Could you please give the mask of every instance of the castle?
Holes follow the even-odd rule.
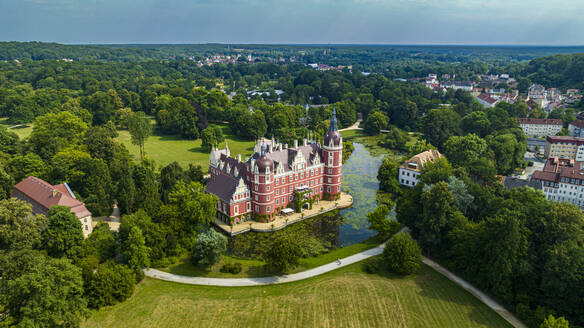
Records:
[[[227,145],[223,151],[213,147],[210,156],[210,178],[207,184],[207,192],[216,195],[219,199],[216,205],[217,217],[229,223],[238,224],[252,219],[262,222],[270,221],[283,210],[292,206],[298,211],[304,206],[310,206],[321,199],[334,200],[340,198],[342,174],[342,136],[338,129],[336,114],[333,109],[329,130],[325,133],[322,144],[313,140],[304,139],[301,146],[296,139],[292,148],[275,141],[257,141],[253,156],[242,161],[241,156],[233,158]]]

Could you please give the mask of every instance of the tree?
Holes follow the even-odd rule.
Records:
[[[142,232],[138,226],[133,226],[130,230],[128,238],[126,242],[124,254],[128,262],[128,266],[133,270],[136,277],[136,281],[138,282],[142,280],[144,276],[143,269],[144,267],[148,268],[150,265],[150,248],[145,245],[145,239]]]
[[[1,260],[2,274],[0,281],[0,303],[4,304],[3,313],[3,323],[10,322],[15,326],[28,327],[79,327],[82,319],[88,317],[87,302],[83,296],[83,282],[80,269],[73,265],[66,259],[55,259],[47,257],[36,251],[25,250],[9,253]]]
[[[466,185],[463,180],[457,178],[451,175],[448,179],[448,188],[451,192],[453,196],[455,204],[462,213],[467,213],[467,211],[472,204],[474,199],[473,195],[469,193]]]
[[[540,328],[569,328],[569,322],[563,317],[556,318],[552,315],[550,314],[539,327]]]
[[[48,220],[44,215],[33,215],[31,205],[23,201],[12,198],[0,201],[0,250],[15,249],[31,249],[40,247],[41,233],[47,228]]]
[[[382,204],[378,208],[371,212],[367,214],[369,224],[369,228],[375,230],[381,238],[385,239],[392,233],[394,229],[398,222],[388,220],[388,216],[390,211],[388,207]]]
[[[92,233],[84,241],[85,251],[94,255],[101,263],[114,258],[116,254],[117,243],[116,242],[116,237],[114,233],[106,222],[100,221],[93,229]]]
[[[462,130],[466,133],[474,133],[480,137],[484,137],[489,134],[490,130],[490,122],[488,118],[486,113],[482,111],[476,111],[467,115],[462,119],[461,126]]]
[[[112,262],[108,262],[99,266],[98,270],[93,274],[86,287],[85,294],[87,298],[89,307],[97,309],[103,306],[112,305],[125,300],[133,294],[135,285],[135,279],[131,270],[125,266]]]
[[[480,158],[487,157],[486,153],[488,149],[487,142],[483,139],[472,133],[465,136],[453,136],[447,140],[443,147],[444,154],[455,167],[464,167]]]
[[[102,125],[114,118],[115,111],[123,107],[123,103],[115,90],[111,89],[107,92],[97,91],[82,101],[82,106],[90,111],[93,115],[93,121],[94,125]]]
[[[375,135],[379,134],[381,130],[386,128],[390,119],[383,113],[379,111],[375,111],[368,116],[365,122],[364,129],[368,134]]]
[[[394,159],[392,156],[389,155],[384,158],[382,163],[378,170],[377,178],[379,182],[379,189],[392,194],[395,195],[399,193],[400,189],[398,178],[398,170],[401,163]]]
[[[19,136],[15,133],[9,130],[4,127],[0,127],[0,151],[9,154],[15,154],[19,151],[20,147]]]
[[[453,171],[452,167],[446,158],[442,157],[432,162],[425,163],[423,167],[421,176],[420,181],[428,185],[431,185],[442,181],[446,181],[449,177],[453,175]]]
[[[379,143],[381,146],[395,150],[400,151],[408,151],[406,144],[408,140],[408,134],[396,127],[391,127],[388,132]]]
[[[382,255],[383,261],[390,271],[400,274],[407,275],[417,272],[421,264],[421,249],[415,240],[414,241],[409,233],[399,233],[390,240],[387,243]]]
[[[53,206],[49,211],[49,220],[47,229],[43,233],[43,245],[50,256],[58,258],[64,256],[71,259],[75,259],[79,255],[84,238],[81,223],[75,214],[71,213],[70,208],[65,206]]]
[[[441,109],[432,109],[424,118],[424,127],[423,129],[424,135],[431,144],[436,145],[440,149],[442,149],[443,145],[450,137],[460,135],[460,117],[457,113],[450,109],[443,108]]]
[[[299,264],[299,260],[302,254],[302,250],[294,239],[280,236],[273,243],[265,255],[266,265],[277,272],[284,273],[293,268]]]
[[[184,171],[178,162],[174,161],[161,169],[160,174],[160,192],[163,203],[168,203],[168,196],[178,181],[183,180],[185,175]]]
[[[80,118],[69,112],[61,112],[54,114],[50,113],[36,118],[34,126],[28,142],[35,154],[37,154],[45,160],[52,158],[57,152],[71,145],[77,145],[81,143],[83,135],[88,128],[87,124]]]
[[[227,251],[227,238],[223,235],[213,229],[210,229],[198,236],[194,246],[194,250],[192,260],[194,264],[200,264],[212,266],[220,261],[222,255]]]
[[[37,154],[29,153],[25,155],[19,155],[15,156],[8,161],[6,168],[8,173],[13,177],[15,181],[20,181],[29,176],[34,176],[45,180],[48,174],[47,165],[43,161]]]
[[[437,149],[433,145],[429,143],[424,139],[417,139],[414,145],[410,146],[409,151],[409,156],[410,158],[414,156],[427,150],[433,149]]]
[[[9,198],[14,185],[14,180],[12,176],[6,172],[2,164],[0,164],[0,200]]]
[[[224,141],[224,137],[220,127],[214,125],[210,125],[205,129],[201,132],[202,148],[204,152],[209,152],[213,146],[217,146]]]
[[[149,119],[144,112],[135,112],[128,120],[128,129],[130,133],[131,137],[132,143],[139,146],[140,150],[140,159],[142,160],[145,152],[144,147],[145,143],[148,138],[152,133],[152,126]]]
[[[523,140],[519,140],[515,134],[509,133],[493,136],[489,136],[487,140],[489,147],[493,152],[498,173],[503,174],[510,174],[516,168],[521,167],[522,163],[524,162],[522,157],[526,149],[526,142]]]

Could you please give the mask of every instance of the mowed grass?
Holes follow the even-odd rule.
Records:
[[[26,138],[31,135],[32,129],[32,124],[25,124],[25,125],[17,127],[12,129],[8,129],[8,130],[17,134],[20,140],[22,140]],[[0,118],[0,126],[6,127],[7,128],[13,126],[15,126],[15,124],[11,124],[7,122],[8,118]]]
[[[201,145],[201,139],[193,140],[184,140],[180,136],[170,135],[154,135],[149,137],[145,145],[146,155],[160,166],[164,166],[176,160],[183,168],[187,168],[190,163],[202,166],[204,172],[208,172],[209,158],[209,153],[202,150]],[[239,138],[232,133],[228,126],[222,125],[222,129],[232,157],[236,157],[240,153],[243,159],[252,155],[254,146],[254,141],[248,141]],[[127,130],[118,130],[119,135],[117,140],[125,145],[137,161],[140,158],[139,147],[131,143],[131,136]],[[225,148],[225,141],[219,147],[220,148]]]
[[[500,316],[464,290],[424,265],[417,275],[402,277],[386,274],[366,274],[363,270],[363,263],[357,263],[311,279],[279,285],[251,287],[216,287],[185,285],[147,278],[137,286],[134,295],[123,303],[97,311],[81,326],[87,328],[100,327],[298,327],[511,327]]]
[[[215,265],[211,268],[207,266],[197,265],[193,265],[190,254],[179,258],[176,263],[164,268],[156,268],[159,270],[179,275],[204,277],[225,278],[259,277],[275,275],[275,273],[265,269],[265,262],[258,259],[248,259],[231,256],[223,256],[220,262]],[[373,237],[359,243],[340,248],[335,249],[327,253],[317,256],[313,256],[301,259],[299,265],[291,271],[291,273],[300,272],[333,262],[338,259],[347,257],[361,252],[379,245],[382,241],[375,237]],[[220,271],[220,268],[227,263],[240,263],[242,266],[242,271],[237,274],[225,273]]]

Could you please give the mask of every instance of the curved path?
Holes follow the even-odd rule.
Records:
[[[288,275],[267,277],[247,278],[214,278],[185,276],[169,273],[154,269],[150,269],[144,270],[146,276],[157,279],[174,282],[195,285],[201,285],[231,287],[257,286],[284,283],[297,281],[317,276],[351,264],[359,262],[371,257],[382,254],[386,242],[376,247],[348,257],[341,259],[341,263],[333,262],[305,271]],[[486,305],[497,313],[514,327],[519,328],[528,328],[523,323],[501,305],[484,293],[467,282],[428,258],[423,257],[423,263],[435,270],[476,297]],[[409,229],[405,226],[397,233],[408,233]]]

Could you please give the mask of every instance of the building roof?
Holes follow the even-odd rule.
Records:
[[[483,93],[482,93],[477,96],[479,99],[490,104],[494,104],[498,102],[498,100],[494,98],[492,98],[489,94]]]
[[[533,179],[558,183],[563,178],[580,179],[580,180],[584,179],[584,171],[582,168],[581,163],[570,159],[565,159],[556,157],[552,157],[547,160],[543,170],[534,172],[532,178]]]
[[[54,186],[41,179],[31,176],[30,176],[25,179],[14,186],[14,190],[17,190],[24,194],[47,210],[56,205],[65,206],[69,207],[74,214],[79,218],[83,218],[91,215],[91,212],[89,212],[83,203],[77,200],[66,183]]]
[[[563,123],[564,122],[560,119],[552,119],[532,118],[517,118],[518,122],[521,124],[541,124],[558,125],[562,125]]]
[[[444,157],[439,151],[431,149],[432,150],[427,150],[421,153],[414,156],[402,164],[400,167],[401,168],[418,172],[421,172],[424,164],[428,162],[432,162],[439,158]]]
[[[536,190],[540,190],[542,189],[542,185],[541,181],[531,180],[529,181],[516,178],[507,176],[504,176],[502,182],[505,187],[509,190],[517,188],[530,187]]]
[[[584,144],[584,138],[578,138],[570,136],[547,136],[546,138],[546,142],[554,144],[559,143],[564,143],[571,144],[580,145]]]
[[[215,195],[221,199],[226,201],[230,200],[238,184],[238,179],[232,176],[225,174],[219,174],[213,179],[209,180],[206,186],[206,191]]]
[[[580,120],[578,119],[573,121],[569,124],[575,126],[579,128],[584,128],[584,120]]]

